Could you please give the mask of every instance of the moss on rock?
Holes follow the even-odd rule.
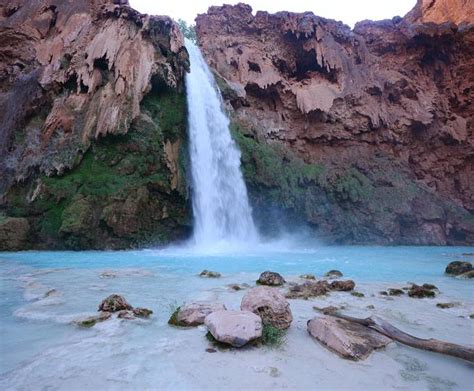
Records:
[[[50,176],[39,174],[27,181],[11,188],[7,195],[6,215],[27,218],[31,225],[34,240],[29,243],[30,247],[69,248],[126,248],[151,243],[161,244],[186,236],[190,230],[191,214],[187,191],[186,175],[187,159],[186,106],[184,94],[157,83],[142,102],[140,115],[132,124],[126,134],[108,135],[93,142],[74,168],[60,175]],[[171,145],[173,153],[166,153],[166,145]]]

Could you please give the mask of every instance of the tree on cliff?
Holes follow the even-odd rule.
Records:
[[[194,43],[197,43],[196,31],[195,30],[195,25],[188,24],[185,20],[181,19],[178,19],[178,24],[184,36],[190,40]]]

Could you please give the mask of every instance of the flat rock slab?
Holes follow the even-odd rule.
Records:
[[[277,290],[273,288],[261,286],[251,289],[243,298],[241,304],[241,310],[246,311],[250,311],[260,316],[264,324],[269,324],[279,329],[288,329],[290,326],[293,319],[289,303],[283,295]]]
[[[178,326],[196,326],[204,324],[205,317],[213,312],[227,309],[223,304],[219,303],[205,302],[193,302],[180,307],[176,315],[176,321]]]
[[[365,326],[355,323],[329,316],[316,317],[309,321],[307,327],[309,334],[330,350],[347,359],[355,360],[355,361],[367,358],[374,350],[382,348],[389,344],[393,340]]]
[[[235,347],[241,347],[253,340],[262,337],[262,322],[260,317],[249,311],[231,311],[221,310],[219,311],[213,312],[205,318],[205,324],[212,335],[217,341],[231,345]]]

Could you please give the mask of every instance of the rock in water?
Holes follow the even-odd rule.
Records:
[[[177,326],[181,326],[185,327],[196,326],[203,324],[206,316],[216,311],[226,310],[226,308],[223,304],[219,303],[201,302],[195,302],[179,307],[171,317],[168,323]]]
[[[331,290],[340,291],[350,291],[354,289],[355,285],[354,281],[350,280],[344,281],[337,280],[339,281],[334,281],[330,284],[330,288]]]
[[[344,358],[354,360],[359,360],[367,358],[374,350],[384,347],[390,343],[391,339],[365,326],[355,323],[329,316],[323,316],[314,318],[308,322],[307,327],[309,334],[330,350],[338,354]]]
[[[134,316],[142,318],[149,318],[152,313],[153,315],[153,311],[149,309],[145,308],[134,308],[133,311]]]
[[[469,272],[474,269],[471,262],[463,261],[454,261],[450,263],[446,266],[445,272],[446,274],[457,275],[463,274]]]
[[[282,276],[278,273],[269,271],[266,271],[262,273],[257,281],[257,284],[271,286],[280,286],[284,284],[286,282]]]
[[[76,324],[81,327],[88,328],[93,327],[96,323],[101,322],[107,320],[111,317],[111,313],[109,312],[101,312],[100,314],[81,319],[78,319],[72,322]]]
[[[343,309],[343,307],[340,308],[335,306],[329,306],[321,308],[319,307],[313,306],[313,308],[314,310],[322,313],[325,315],[331,315],[335,314],[341,309]]]
[[[414,284],[411,287],[408,292],[409,297],[416,298],[434,298],[436,294],[432,289],[429,289],[424,286],[421,286]]]
[[[211,334],[217,341],[231,345],[235,347],[242,347],[251,341],[261,337],[262,335],[262,321],[260,317],[249,311],[232,311],[220,310],[212,313],[205,318],[205,324]]]
[[[133,307],[128,303],[124,297],[116,294],[112,294],[102,301],[102,303],[100,304],[98,309],[99,311],[114,312],[125,310],[133,310]]]
[[[316,276],[313,274],[302,274],[304,275],[300,275],[299,278],[303,279],[312,280],[316,280]]]
[[[389,288],[388,291],[388,295],[393,296],[399,296],[405,294],[405,293],[402,289],[396,288]]]
[[[341,272],[338,270],[329,270],[325,275],[325,277],[332,278],[339,278],[343,276],[342,272]]]
[[[305,300],[311,297],[321,296],[327,294],[330,290],[328,282],[322,280],[317,282],[313,281],[307,281],[302,284],[298,284],[290,287],[286,295],[286,298],[293,299],[298,299],[300,298]]]
[[[135,318],[133,312],[128,310],[122,310],[118,312],[117,317],[121,319],[132,320]]]
[[[221,277],[221,274],[218,272],[206,270],[203,270],[199,275],[200,277],[213,278],[217,278]]]
[[[457,276],[457,278],[461,278],[470,279],[474,278],[474,270],[472,270],[461,274]]]
[[[254,288],[247,293],[243,298],[241,304],[241,310],[246,311],[250,311],[260,316],[262,320],[263,324],[269,324],[276,328],[283,330],[289,328],[293,319],[289,303],[279,291],[271,288],[262,286]]]

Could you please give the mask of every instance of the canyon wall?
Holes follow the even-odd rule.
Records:
[[[0,213],[0,249],[49,248],[126,248],[146,244],[161,244],[187,236],[191,226],[186,174],[187,157],[186,142],[186,107],[183,83],[189,63],[182,35],[176,23],[168,17],[142,15],[128,6],[125,0],[77,0],[73,1],[45,0],[38,1],[12,0],[0,6]]]
[[[205,57],[214,71],[232,118],[234,135],[242,150],[243,167],[256,217],[264,231],[274,226],[276,219],[286,219],[285,225],[306,223],[324,241],[341,243],[444,244],[474,244],[474,115],[474,27],[472,17],[472,2],[458,1],[420,1],[406,18],[397,17],[379,22],[362,21],[352,30],[342,23],[318,17],[311,13],[253,13],[249,5],[213,7],[196,19],[197,36]],[[442,12],[447,3],[453,4],[451,13]]]

